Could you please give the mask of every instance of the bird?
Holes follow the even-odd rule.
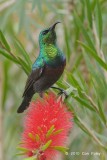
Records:
[[[56,21],[52,26],[42,30],[39,35],[39,46],[40,50],[39,55],[33,65],[30,73],[28,76],[25,87],[23,95],[23,99],[21,104],[17,110],[17,113],[21,113],[25,111],[23,110],[26,110],[30,104],[30,102],[34,94],[38,92],[41,97],[43,96],[43,92],[50,88],[52,88],[60,90],[60,93],[58,94],[63,94],[64,92],[66,99],[68,96],[66,92],[66,91],[61,88],[55,87],[53,85],[60,77],[62,74],[66,65],[66,58],[62,51],[59,48],[57,44],[57,38],[55,28],[58,23],[62,23],[60,21]]]

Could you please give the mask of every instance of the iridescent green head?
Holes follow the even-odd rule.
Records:
[[[56,42],[56,35],[55,28],[56,24],[60,23],[62,23],[58,21],[54,23],[51,27],[44,29],[40,32],[39,39],[40,47],[42,47],[42,45],[55,44]]]

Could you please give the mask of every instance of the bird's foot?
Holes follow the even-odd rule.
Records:
[[[58,90],[59,90],[61,91],[57,94],[60,95],[64,94],[66,99],[67,97],[68,99],[68,94],[67,93],[64,89],[56,87],[50,87]]]
[[[63,89],[62,88],[58,94],[59,95],[60,95],[64,94],[66,99],[68,98],[68,96],[67,92]]]

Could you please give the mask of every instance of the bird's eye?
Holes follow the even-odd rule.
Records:
[[[41,33],[44,35],[46,35],[49,31],[50,30],[46,30]]]

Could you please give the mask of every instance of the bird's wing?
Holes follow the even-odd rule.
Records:
[[[23,97],[25,97],[28,90],[32,87],[35,82],[36,81],[40,78],[43,73],[45,67],[45,63],[42,67],[37,68],[34,70],[32,70],[28,77],[25,88],[23,95]]]

